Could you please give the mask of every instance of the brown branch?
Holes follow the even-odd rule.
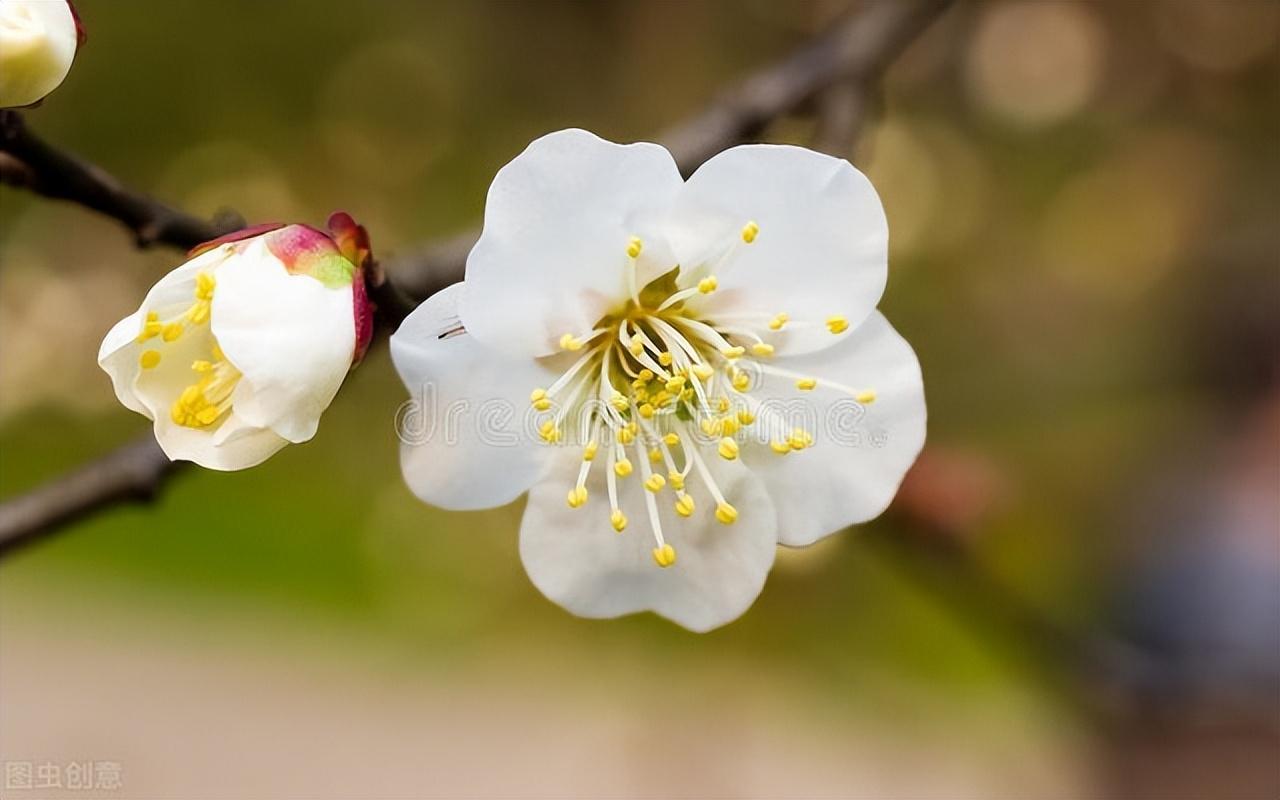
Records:
[[[864,87],[877,81],[887,65],[949,5],[950,0],[879,0],[777,62],[755,72],[713,101],[707,109],[670,129],[659,139],[669,148],[686,175],[717,152],[759,135],[772,121],[797,112],[833,86],[846,84]],[[74,201],[118,220],[134,231],[140,244],[165,243],[186,248],[215,237],[220,229],[123,187],[104,172],[48,146],[28,132],[16,112],[6,112],[0,127],[0,151],[15,160],[0,159],[0,180],[22,186],[47,196]],[[0,505],[0,556],[70,521],[124,501],[150,499],[176,469],[148,435],[44,486]],[[397,324],[416,302],[463,278],[466,256],[479,234],[471,231],[432,244],[389,263],[385,278],[379,271],[371,290],[384,324]],[[866,104],[854,109],[849,129],[856,132]]]

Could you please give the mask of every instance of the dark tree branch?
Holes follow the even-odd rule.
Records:
[[[719,151],[758,136],[773,121],[799,111],[835,85],[850,85],[865,93],[897,55],[949,5],[950,0],[879,0],[779,61],[755,72],[712,102],[708,108],[660,136],[686,175]],[[52,148],[27,131],[17,112],[0,112],[0,168],[0,180],[51,197],[73,201],[116,219],[134,232],[140,244],[166,243],[185,249],[226,232],[221,226],[201,221],[126,188],[102,171]],[[121,502],[151,499],[180,465],[168,462],[150,434],[42,487],[0,504],[0,555],[4,555],[70,521]],[[375,274],[371,291],[384,325],[396,325],[419,301],[463,278],[466,256],[479,234],[471,231],[426,246],[423,250],[397,258]],[[850,140],[860,125],[865,103],[846,113]]]

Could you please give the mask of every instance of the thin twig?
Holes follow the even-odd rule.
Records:
[[[800,110],[831,86],[847,81],[862,86],[877,81],[886,66],[944,10],[951,0],[880,0],[774,64],[760,69],[714,100],[707,109],[667,131],[660,139],[670,149],[685,175],[719,151],[759,135],[771,122]],[[1,129],[0,150],[18,161],[18,166],[0,158],[0,178],[51,197],[71,200],[115,218],[133,230],[141,244],[166,243],[185,248],[209,240],[222,230],[129,190],[102,171],[58,151],[33,136],[15,114],[6,112]],[[38,489],[0,504],[0,557],[66,523],[119,502],[152,498],[178,466],[168,462],[148,435]],[[389,263],[384,281],[379,274],[371,293],[385,323],[396,323],[419,301],[463,278],[466,256],[479,233],[470,230]]]

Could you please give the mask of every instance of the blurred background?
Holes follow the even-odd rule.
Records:
[[[315,439],[242,474],[183,471],[151,506],[111,509],[0,564],[0,761],[59,765],[65,788],[3,796],[93,796],[64,782],[71,763],[106,761],[121,766],[119,797],[481,797],[1274,798],[1280,794],[1280,3],[1258,0],[1152,0],[1132,3],[994,2],[954,6],[888,71],[880,110],[847,157],[870,174],[886,205],[893,237],[884,311],[920,354],[930,403],[930,444],[885,517],[804,551],[783,551],[762,597],[741,621],[701,637],[647,616],[598,623],[573,618],[541,597],[524,576],[515,544],[521,505],[464,516],[415,502],[399,478],[392,418],[403,391],[381,346],[348,381]],[[619,141],[644,139],[703,106],[725,83],[783,54],[850,8],[849,2],[308,2],[81,0],[89,40],[64,86],[27,119],[39,135],[198,215],[233,207],[247,219],[320,222],[337,207],[365,222],[383,258],[478,223],[491,174],[539,134],[578,125]],[[119,406],[94,360],[102,335],[179,256],[135,249],[117,225],[77,208],[0,190],[0,496],[14,495],[147,430],[146,421]],[[766,138],[807,143],[814,125],[803,120],[778,123]]]

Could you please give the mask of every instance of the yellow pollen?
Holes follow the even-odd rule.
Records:
[[[530,395],[530,401],[535,403],[540,400],[545,398],[549,395],[546,390],[541,388],[535,388]]]
[[[643,403],[638,408],[638,412],[640,416],[646,419],[650,419],[654,416],[655,410],[654,406],[649,403]]]
[[[695,394],[693,388],[686,388],[681,392],[679,396],[680,400],[687,403],[692,401]]]
[[[633,469],[631,462],[628,459],[624,458],[615,462],[614,467],[614,472],[620,477],[626,477],[632,473]]]
[[[812,445],[814,440],[811,434],[807,431],[801,428],[795,428],[788,440],[788,443],[793,450],[802,450]]]
[[[665,387],[669,392],[679,392],[684,385],[687,379],[682,375],[678,374],[673,376],[666,382]]]
[[[776,453],[780,455],[785,455],[791,452],[791,444],[787,441],[772,440],[770,443],[770,448]]]
[[[697,286],[699,292],[703,294],[709,294],[715,291],[718,287],[718,282],[715,276],[709,276],[700,280]]]
[[[630,342],[628,349],[633,356],[638,357],[644,352],[644,344],[642,340],[638,338],[633,338]]]
[[[734,523],[738,517],[738,513],[735,507],[726,502],[720,502],[717,506],[715,513],[716,520],[726,525]]]
[[[736,417],[725,417],[720,420],[720,430],[723,435],[728,436],[732,436],[739,430],[739,424]]]
[[[759,226],[755,221],[750,221],[742,228],[741,235],[742,239],[745,243],[750,244],[754,242],[759,232]]]
[[[161,333],[162,338],[166,342],[172,342],[179,338],[183,332],[183,327],[181,322],[173,322],[163,326]]]
[[[567,503],[570,508],[578,508],[585,504],[588,498],[588,492],[584,486],[578,486],[567,492]]]
[[[695,504],[693,498],[687,494],[682,494],[675,504],[675,511],[682,516],[687,517],[691,516],[695,509]]]
[[[843,332],[848,329],[849,324],[846,318],[842,316],[837,315],[828,317],[825,323],[827,327],[832,334],[838,334]]]
[[[582,460],[589,462],[593,460],[597,454],[598,446],[597,442],[591,441],[584,446]]]
[[[550,399],[544,397],[531,403],[533,408],[538,411],[546,411],[550,409],[552,405]]]
[[[539,433],[544,442],[550,443],[554,443],[559,441],[561,437],[561,433],[553,421],[549,420],[543,422],[539,429]]]
[[[643,248],[643,242],[639,237],[633,236],[629,240],[626,252],[629,258],[634,259],[638,257],[641,253]]]
[[[724,413],[728,411],[730,407],[730,402],[727,396],[721,396],[717,402],[717,410],[722,413]]]
[[[720,351],[725,358],[732,360],[739,358],[745,354],[745,348],[740,346],[731,346]]]
[[[789,320],[789,316],[785,313],[779,313],[774,316],[768,324],[768,327],[772,330],[777,331],[782,329]]]
[[[617,436],[618,443],[625,445],[631,444],[634,440],[635,436],[634,430],[629,427],[623,427],[618,429]]]
[[[577,351],[583,349],[584,342],[571,334],[566,333],[560,337],[559,342],[561,349],[568,351]]]
[[[672,398],[672,394],[666,390],[662,390],[653,396],[652,401],[656,408],[662,408],[671,403]]]
[[[191,365],[191,369],[196,372],[203,373],[211,371],[215,366],[210,361],[204,360],[194,360]]]
[[[745,426],[753,424],[756,418],[750,411],[744,409],[737,412],[737,419],[740,424]]]
[[[673,361],[673,357],[669,351],[663,351],[658,354],[657,361],[663,366],[670,366]]]
[[[663,441],[669,446],[675,446],[680,443],[680,439],[679,435],[673,432],[669,432],[663,437]]]
[[[161,360],[161,355],[159,351],[155,350],[146,350],[139,356],[139,364],[144,369],[151,369],[157,366]]]
[[[660,547],[655,547],[652,552],[655,561],[661,568],[668,568],[675,564],[676,560],[676,550],[669,544],[665,544]]]
[[[621,533],[626,528],[628,520],[625,514],[620,510],[615,510],[611,513],[610,521],[615,531]]]
[[[668,481],[674,490],[681,491],[684,489],[684,477],[679,471],[673,471],[668,473]]]
[[[664,477],[660,474],[654,473],[647,478],[644,482],[645,488],[652,492],[656,493],[664,487],[666,482]]]
[[[717,450],[718,454],[723,458],[727,460],[733,460],[737,458],[739,454],[739,447],[736,441],[728,436],[720,440]]]
[[[722,431],[722,420],[708,417],[702,419],[700,426],[703,433],[709,436],[719,436]]]
[[[809,391],[815,389],[817,385],[817,380],[813,378],[802,378],[797,380],[795,384],[797,389],[804,391]]]
[[[706,380],[714,375],[715,370],[709,365],[705,363],[699,363],[692,366],[690,371],[698,378],[702,380]]]
[[[855,399],[858,403],[866,405],[876,402],[877,396],[876,391],[868,390],[859,393],[855,395]]]
[[[648,451],[648,456],[651,462],[656,463],[662,461],[663,457],[662,451],[658,448],[653,448]]]
[[[646,383],[654,379],[654,373],[650,370],[646,368],[640,371],[637,376],[637,380],[643,383]]]
[[[739,371],[733,376],[731,383],[734,389],[739,392],[746,392],[750,386],[750,378],[745,372]]]
[[[210,303],[206,300],[197,300],[187,311],[185,315],[188,321],[194,324],[201,324],[208,320],[210,313]]]
[[[617,411],[624,411],[629,408],[629,404],[625,397],[619,392],[615,390],[610,397],[610,403]]]

